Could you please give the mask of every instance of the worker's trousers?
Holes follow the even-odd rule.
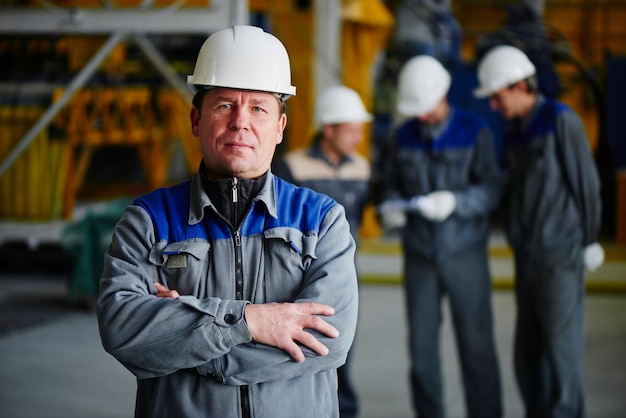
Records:
[[[559,417],[580,418],[585,417],[585,409],[582,372],[584,315],[584,282],[582,262],[538,264],[529,262],[522,257],[516,256],[516,284],[515,288],[518,311],[515,335],[515,364],[516,376],[525,405],[527,417],[555,418]]]
[[[478,246],[437,262],[426,260],[411,251],[406,251],[404,260],[406,301],[408,316],[411,365],[410,375],[413,404],[418,417],[443,418],[445,414],[440,353],[440,331],[442,320],[442,298],[447,294],[455,334],[463,380],[468,416],[476,418],[485,417],[500,417],[502,413],[500,378],[492,324],[491,277],[488,264],[486,247]]]

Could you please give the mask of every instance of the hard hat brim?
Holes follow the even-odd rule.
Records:
[[[284,101],[291,97],[296,95],[296,88],[292,86],[289,92],[285,92],[273,91],[257,89],[251,89],[239,87],[224,85],[210,85],[195,83],[190,79],[193,76],[189,76],[187,85],[190,91],[194,94],[198,93],[198,92],[215,88],[223,88],[236,90],[249,91],[256,91],[271,94],[279,95],[281,100]]]
[[[474,88],[473,93],[474,97],[479,99],[486,98],[490,96],[496,92],[491,88],[483,87],[479,87],[475,89]]]
[[[351,118],[333,118],[331,117],[327,118],[323,118],[318,121],[318,125],[331,125],[335,124],[354,123],[367,123],[372,122],[374,118],[372,114],[367,113],[361,117]]]

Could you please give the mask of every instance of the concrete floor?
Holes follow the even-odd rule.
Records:
[[[1,312],[3,316],[31,303],[41,306],[40,314],[0,333],[0,417],[23,418],[111,418],[132,416],[135,386],[134,377],[101,348],[94,312],[68,305],[65,296],[65,278],[52,276],[0,274],[0,302],[9,307]],[[361,314],[353,358],[353,375],[361,400],[362,418],[402,418],[411,416],[407,382],[406,330],[401,286],[395,285],[363,285],[361,289]],[[626,400],[622,394],[626,385],[626,295],[588,294],[585,345],[585,373],[589,418],[617,418],[626,416]],[[522,407],[513,378],[511,364],[511,346],[514,316],[514,303],[511,291],[497,290],[493,295],[497,340],[502,379],[506,417],[522,417]],[[453,339],[447,314],[442,331],[446,401],[449,418],[464,417],[464,406]]]

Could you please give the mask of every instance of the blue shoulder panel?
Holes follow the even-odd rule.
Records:
[[[398,149],[415,149],[427,151],[430,148],[427,142],[423,137],[420,127],[420,123],[415,117],[403,123],[397,130],[395,136]]]
[[[202,222],[195,225],[189,225],[188,220],[190,196],[190,189],[191,181],[189,180],[169,188],[163,188],[155,190],[135,200],[134,204],[145,209],[151,218],[155,229],[155,233],[157,240],[164,240],[168,242],[173,242],[186,239],[197,238],[208,239],[208,233]]]
[[[553,99],[546,98],[533,118],[529,125],[522,134],[519,132],[509,132],[506,137],[505,144],[508,146],[518,146],[526,144],[540,137],[547,137],[556,130],[555,122],[559,114],[572,111],[570,107],[565,104]]]
[[[426,151],[440,152],[453,149],[466,148],[474,148],[478,132],[487,125],[478,116],[459,108],[454,107],[454,117],[445,131],[436,141],[431,141],[423,137],[419,120],[414,118],[401,125],[396,132],[396,137],[398,149],[416,149]]]
[[[296,186],[274,175],[274,183],[276,192],[278,216],[274,218],[256,201],[254,208],[244,222],[241,235],[247,236],[261,233],[266,230],[283,227],[295,228],[304,233],[319,232],[319,226],[328,212],[336,203],[333,199],[310,189]]]
[[[453,149],[472,148],[475,146],[478,134],[486,125],[478,116],[459,108],[454,108],[454,114],[449,126],[443,134],[441,138],[434,142],[434,150],[439,151],[444,151]]]
[[[567,112],[572,110],[567,105],[553,99],[547,98],[542,105],[526,130],[526,138],[534,138],[538,136],[545,136],[555,131],[555,122],[559,114],[563,112]]]

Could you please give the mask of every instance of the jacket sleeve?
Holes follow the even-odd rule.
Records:
[[[601,222],[601,210],[600,181],[595,162],[593,158],[583,124],[579,117],[572,111],[560,112],[557,119],[556,134],[559,157],[560,157],[564,179],[567,185],[579,211],[583,232],[583,245],[586,246],[596,241]]]
[[[193,368],[230,351],[234,346],[251,341],[251,336],[243,318],[243,313],[246,302],[213,298],[199,299],[189,296],[182,296],[176,299],[157,298],[153,282],[158,280],[157,267],[149,262],[149,254],[155,243],[154,229],[147,213],[137,206],[129,206],[123,214],[114,231],[112,242],[106,253],[97,310],[100,334],[104,348],[134,374],[139,378],[164,376],[180,369]]]
[[[503,176],[498,164],[493,138],[490,130],[486,126],[478,133],[475,151],[474,150],[470,176],[470,181],[466,188],[453,190],[457,203],[455,210],[456,215],[467,218],[480,217],[487,215],[499,205],[501,195]]]
[[[372,176],[372,183],[371,200],[376,204],[380,204],[387,200],[403,197],[412,197],[410,196],[404,196],[401,187],[402,183],[400,180],[397,139],[397,130],[393,129],[388,135],[387,142],[381,148],[381,153],[377,160],[378,169],[374,170]]]
[[[302,363],[295,362],[287,353],[280,349],[255,343],[239,345],[220,358],[213,360],[198,368],[199,373],[212,376],[225,384],[233,385],[252,384],[289,379],[300,376],[314,374],[321,371],[335,369],[344,363],[353,340],[356,328],[358,305],[358,293],[355,263],[355,244],[350,234],[343,207],[335,205],[324,218],[319,234],[318,241],[315,251],[316,258],[304,273],[302,289],[293,302],[317,302],[335,307],[335,315],[323,318],[339,330],[340,336],[334,339],[311,331],[329,350],[328,356],[320,356],[308,348],[301,346],[307,359]],[[271,280],[282,280],[279,276]]]

